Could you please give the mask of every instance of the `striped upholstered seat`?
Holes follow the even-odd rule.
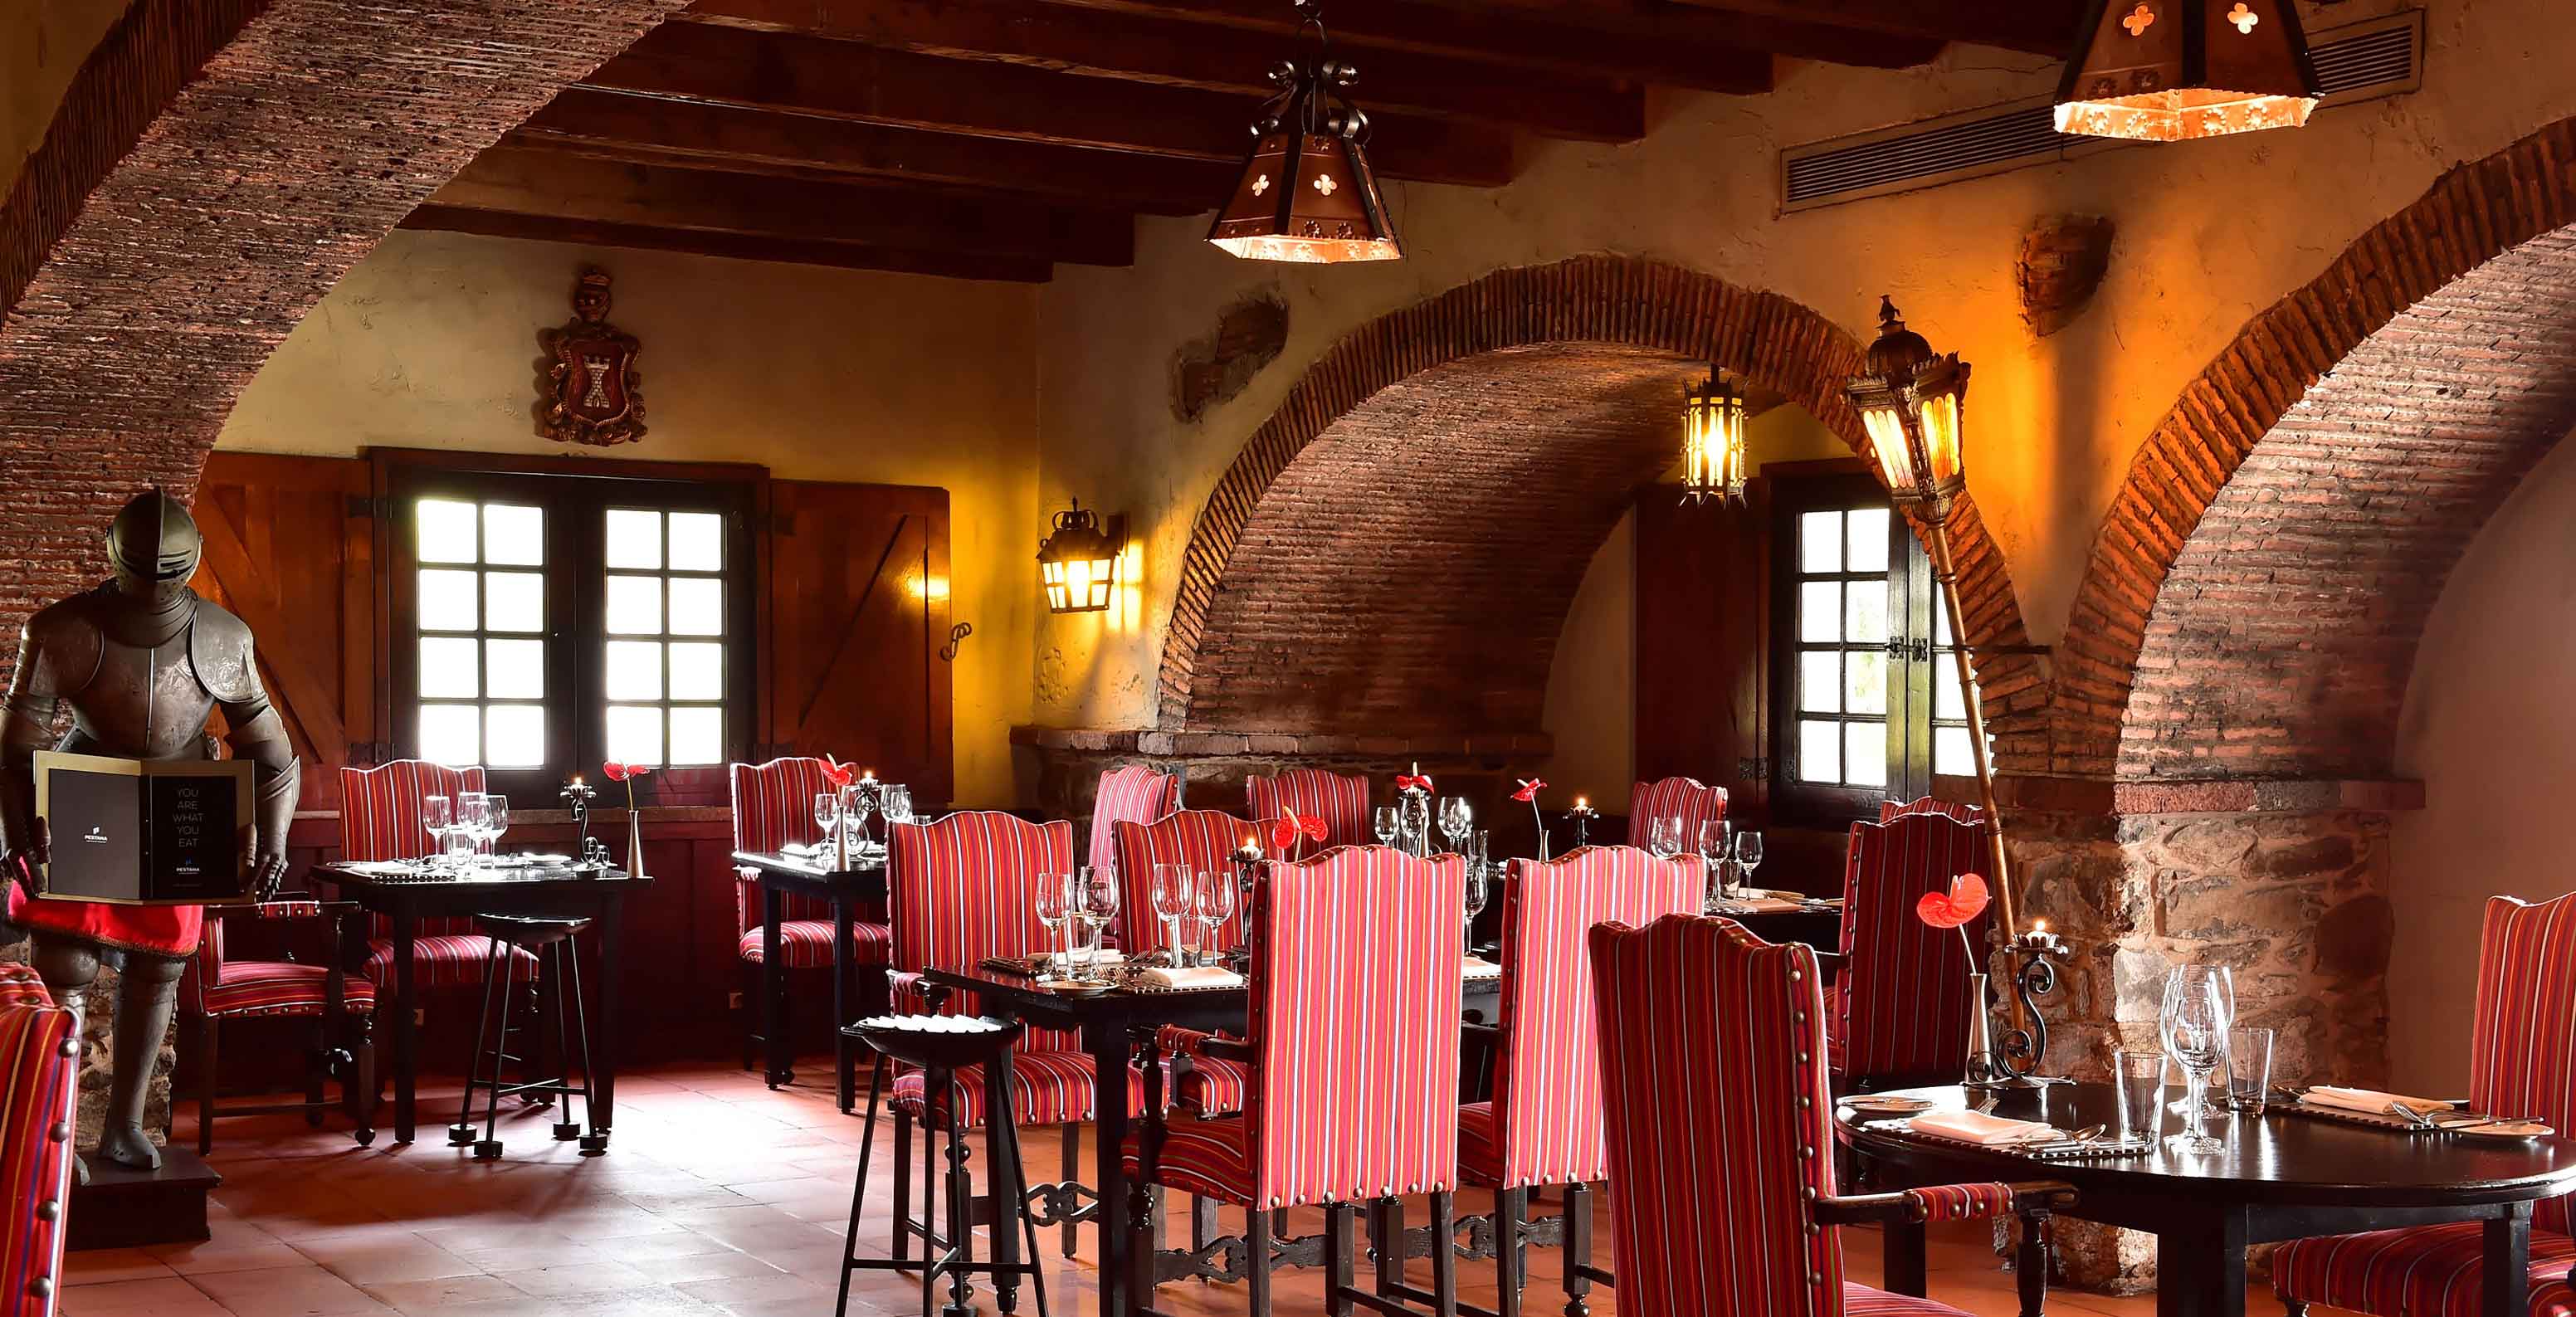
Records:
[[[1849,830],[1840,970],[1828,1005],[1833,1066],[1846,1091],[1898,1087],[1910,1083],[1955,1082],[1966,1053],[1971,964],[1958,932],[1926,926],[1916,914],[1922,894],[1945,890],[1958,874],[1986,870],[1990,853],[1985,827],[1931,811],[1900,815],[1886,824],[1854,823]],[[1991,913],[1965,926],[1970,942],[1983,948],[1990,930]]]
[[[183,979],[180,996],[187,1012],[218,1019],[242,1016],[320,1016],[328,1009],[332,969],[327,963],[236,959],[225,954],[225,926],[231,919],[312,920],[322,917],[322,903],[305,899],[291,899],[209,911],[202,928],[199,951]],[[341,976],[342,1008],[353,1014],[371,1014],[377,997],[376,984],[363,977]]]
[[[1101,773],[1098,780],[1086,860],[1095,869],[1120,863],[1113,826],[1121,821],[1149,823],[1179,809],[1182,780],[1178,774],[1164,773],[1146,765],[1130,765]],[[1138,945],[1124,940],[1122,922],[1122,946]]]
[[[1169,939],[1152,904],[1155,867],[1173,862],[1187,866],[1193,875],[1216,873],[1234,881],[1233,853],[1254,830],[1247,821],[1217,810],[1180,810],[1146,823],[1121,821],[1114,824],[1115,858],[1122,886],[1120,921],[1124,946],[1133,950],[1159,950]],[[1172,1101],[1188,1110],[1209,1116],[1241,1111],[1246,1079],[1244,1068],[1231,1061],[1202,1058],[1183,1071],[1173,1087]],[[1216,927],[1213,947],[1228,951],[1240,944],[1245,914],[1239,903],[1233,918]],[[1208,928],[1195,923],[1190,930],[1196,944],[1206,944]]]
[[[2488,900],[2479,959],[2479,984],[2471,1037],[2470,1104],[2477,1110],[2534,1117],[2564,1132],[2576,1123],[2576,894],[2534,905],[2501,896]],[[2484,1308],[2482,1225],[2473,1222],[2304,1239],[2281,1246],[2271,1259],[2276,1289],[2294,1313],[2313,1303],[2386,1317],[2479,1317]],[[2535,1317],[2576,1317],[2576,1291],[2569,1283],[2570,1266],[2576,1266],[2576,1241],[2570,1238],[2570,1199],[2561,1196],[2535,1205],[2530,1246],[2530,1313]]]
[[[1684,850],[1696,849],[1703,824],[1725,819],[1729,797],[1726,789],[1708,786],[1695,779],[1675,776],[1663,778],[1651,783],[1637,782],[1632,785],[1629,825],[1631,842],[1641,843],[1649,839],[1651,822],[1660,818],[1679,818],[1682,822],[1681,842]]]
[[[1850,1200],[1837,1195],[1816,952],[1802,944],[1768,944],[1727,919],[1674,915],[1641,930],[1610,923],[1589,934],[1598,1010],[1618,1309],[1675,1317],[1954,1317],[1958,1310],[1931,1300],[1892,1295],[1846,1280],[1840,1226],[1862,1222],[1952,1220],[2063,1205],[2065,1185],[1956,1184]]]
[[[1369,844],[1373,839],[1369,785],[1366,777],[1346,776],[1319,769],[1303,768],[1283,771],[1272,777],[1250,777],[1246,779],[1247,806],[1255,823],[1269,823],[1292,811],[1301,817],[1322,819],[1328,832],[1320,847]]]
[[[28,1317],[52,1317],[61,1298],[65,1214],[73,1157],[72,1132],[78,1065],[72,1013],[55,1006],[34,968],[22,963],[0,964],[0,1297],[0,1310]]]
[[[411,860],[434,853],[438,845],[422,823],[421,804],[428,795],[446,796],[452,804],[458,794],[485,790],[484,770],[479,766],[455,768],[420,760],[398,760],[371,768],[341,767],[341,859],[352,861]],[[421,918],[414,936],[415,983],[423,990],[481,984],[490,955],[490,939],[474,932],[471,916]],[[380,988],[393,983],[396,957],[391,921],[380,914],[371,917],[365,977]],[[533,967],[534,955],[518,949],[523,967]]]
[[[272,1104],[226,1112],[218,1107],[215,1083],[223,1021],[248,1017],[309,1019],[315,1022],[306,1061],[320,1072],[337,1069],[342,1085],[341,1107],[354,1117],[362,1146],[371,1141],[375,1084],[371,1030],[379,996],[379,986],[367,977],[350,973],[340,962],[347,952],[342,926],[357,914],[355,905],[295,897],[244,906],[208,908],[197,952],[186,967],[179,988],[182,1038],[196,1082],[199,1154],[212,1152],[214,1123],[221,1116],[271,1112],[286,1109]],[[255,922],[270,925],[268,939],[288,959],[242,959],[228,954],[227,934],[231,924]],[[303,1107],[317,1118],[325,1104],[316,1078]],[[323,1059],[342,1050],[349,1059],[337,1066]],[[443,962],[425,959],[418,968],[432,971]],[[273,1047],[263,1050],[274,1057],[284,1051]]]

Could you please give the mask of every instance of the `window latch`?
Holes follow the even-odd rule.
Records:
[[[1898,659],[1921,663],[1930,662],[1932,646],[1928,640],[1897,637],[1889,639],[1885,644],[1886,653]]]

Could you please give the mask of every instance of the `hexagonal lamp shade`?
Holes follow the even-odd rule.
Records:
[[[1079,507],[1078,499],[1070,510],[1055,515],[1052,533],[1042,542],[1038,557],[1049,612],[1062,614],[1106,610],[1110,604],[1123,542],[1125,517],[1110,517],[1105,528],[1097,514]]]
[[[1713,498],[1742,502],[1748,478],[1746,447],[1747,408],[1744,397],[1713,369],[1708,379],[1687,392],[1685,403],[1684,462],[1684,501],[1694,503]]]
[[[2304,124],[2319,100],[2319,83],[2293,0],[2099,0],[2081,48],[2069,59],[2056,100],[2055,123],[2060,132],[2131,140],[2178,141]]]
[[[1867,352],[1863,371],[1848,382],[1846,394],[1861,416],[1891,494],[1899,503],[1932,504],[1936,518],[1946,516],[1947,504],[1965,484],[1960,432],[1970,368],[1954,354],[1935,354],[1925,338],[1907,329],[1891,299],[1882,297],[1880,333]]]
[[[1263,108],[1252,129],[1254,141],[1234,191],[1212,225],[1208,241],[1240,258],[1285,262],[1334,263],[1401,259],[1402,253],[1366,155],[1367,117],[1339,94],[1357,79],[1357,69],[1333,58],[1322,35],[1318,0],[1299,0],[1297,13],[1318,35],[1316,49],[1300,58],[1281,61],[1267,76],[1280,90]]]

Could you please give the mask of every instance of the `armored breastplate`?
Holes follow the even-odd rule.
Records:
[[[199,678],[190,656],[190,634],[184,630],[150,651],[105,637],[96,671],[87,684],[67,697],[75,724],[61,747],[66,750],[144,759],[204,759],[205,733],[215,699]]]

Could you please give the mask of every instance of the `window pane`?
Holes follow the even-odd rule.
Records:
[[[658,570],[663,566],[663,537],[662,514],[656,511],[628,509],[611,509],[606,512],[606,563],[611,568]]]
[[[1841,723],[1828,721],[1801,721],[1800,726],[1800,748],[1799,779],[1806,782],[1838,783],[1841,779]]]
[[[673,709],[670,714],[670,763],[675,764],[711,764],[723,761],[723,713],[719,708],[691,707]]]
[[[1853,652],[1848,655],[1844,667],[1844,710],[1854,713],[1883,714],[1887,712],[1887,656],[1882,652]]]
[[[1800,655],[1800,673],[1799,706],[1802,712],[1841,712],[1839,694],[1841,686],[1841,651],[1806,651]]]
[[[545,761],[545,721],[543,705],[497,704],[488,708],[486,765],[497,767],[541,767]]]
[[[1974,774],[1973,747],[1967,729],[1963,727],[1935,727],[1933,741],[1933,770],[1935,774],[1955,776],[1969,776]]]
[[[1843,779],[1851,785],[1877,787],[1885,786],[1887,778],[1887,727],[1883,722],[1848,723],[1844,726],[1846,751]]]
[[[508,504],[489,504],[484,506],[484,563],[537,566],[544,564],[543,511],[540,507]]]
[[[419,751],[421,759],[452,766],[472,765],[480,762],[480,708],[469,705],[421,705],[419,711]]]
[[[1944,721],[1965,720],[1967,713],[1954,661],[1946,658],[1937,660],[1932,680],[1935,692],[1935,718]]]
[[[717,571],[723,568],[723,519],[721,515],[709,513],[671,513],[669,517],[669,569],[683,571]],[[689,762],[677,756],[675,739],[674,762]]]
[[[421,499],[416,505],[418,559],[422,562],[447,562],[470,563],[476,561],[476,506],[471,503],[449,500]]]
[[[668,630],[671,635],[723,635],[723,583],[720,579],[680,577],[668,579]]]
[[[676,700],[721,700],[723,696],[723,648],[721,644],[709,642],[673,643],[669,648],[669,698]],[[675,739],[675,762],[686,762],[678,759]]]
[[[426,699],[456,698],[473,699],[479,695],[477,642],[470,638],[424,637],[420,640],[418,695]]]
[[[662,698],[662,644],[649,641],[609,641],[606,648],[605,693],[610,700],[657,700]]]
[[[662,633],[662,580],[656,576],[611,575],[607,578],[606,599],[606,626],[611,634],[631,634],[653,635]]]
[[[1833,642],[1841,639],[1840,617],[1842,584],[1835,582],[1802,582],[1799,606],[1799,639],[1805,642]]]
[[[469,570],[424,569],[419,572],[418,627],[422,630],[472,630],[477,627],[478,613],[476,589],[477,573]]]
[[[1888,591],[1884,581],[1849,582],[1845,588],[1845,640],[1856,643],[1883,643],[1889,636],[1887,609]]]
[[[613,705],[607,710],[606,734],[607,757],[616,761],[659,766],[663,761],[662,745],[664,714],[660,706],[635,706]]]
[[[1813,574],[1843,571],[1843,513],[1829,511],[1803,513],[1800,519],[1800,564],[1802,572]]]
[[[545,694],[545,642],[541,640],[491,640],[484,642],[485,680],[490,697],[509,699],[542,699]]]
[[[1886,508],[1864,508],[1848,512],[1849,550],[1846,570],[1853,572],[1884,572],[1889,565],[1891,511]]]
[[[530,572],[488,572],[484,574],[486,613],[485,630],[499,632],[538,632],[544,630],[545,616],[543,591],[544,575]]]
[[[1934,643],[1941,646],[1949,646],[1953,643],[1947,608],[1937,595],[1933,612],[1935,626]]]

